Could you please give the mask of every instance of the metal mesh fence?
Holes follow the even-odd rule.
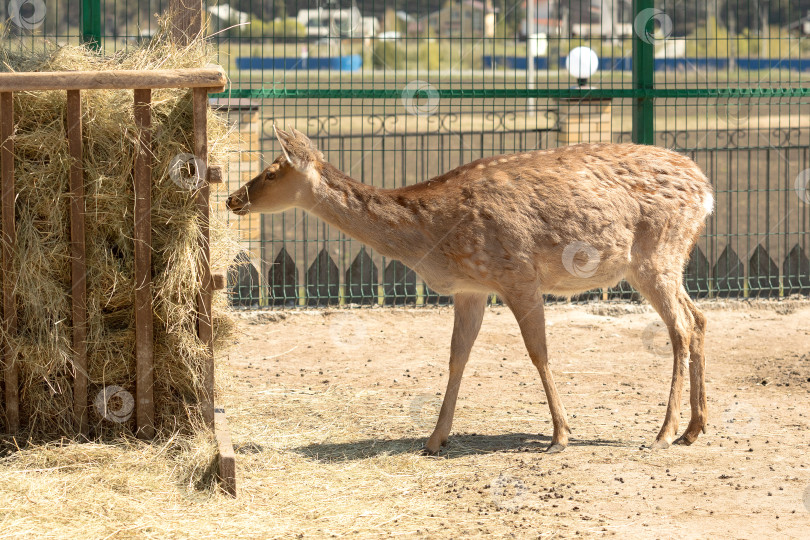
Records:
[[[706,0],[546,0],[284,1],[241,0],[205,3],[209,34],[233,83],[229,91],[215,97],[212,105],[230,116],[244,143],[230,163],[225,185],[216,196],[220,206],[225,195],[255,175],[280,152],[271,126],[288,124],[309,135],[331,163],[361,182],[385,189],[423,181],[480,157],[593,141],[637,142],[668,147],[692,157],[707,174],[715,187],[716,209],[686,268],[687,290],[697,297],[772,297],[810,293],[810,155],[810,1]],[[234,305],[252,307],[401,304],[434,305],[453,301],[432,291],[409,268],[381,256],[301,210],[275,215],[228,216],[242,232],[244,249],[228,276]],[[155,15],[167,12],[169,0],[70,0],[48,3],[43,21],[37,22],[38,0],[10,2],[7,38],[22,47],[41,46],[43,37],[59,42],[96,41],[107,54],[149,38],[157,27]],[[614,289],[593,291],[577,298],[634,299],[636,294],[624,282]]]

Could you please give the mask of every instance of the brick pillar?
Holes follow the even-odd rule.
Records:
[[[612,99],[566,98],[558,100],[558,122],[560,130],[557,137],[558,145],[562,146],[584,142],[612,142],[611,121],[612,117],[611,108]]]
[[[214,98],[210,100],[212,109],[227,116],[228,124],[235,128],[238,139],[238,152],[231,153],[228,158],[227,171],[222,184],[213,184],[211,196],[215,202],[214,211],[219,212],[223,218],[233,220],[233,215],[229,215],[222,201],[232,192],[258,174],[261,170],[260,129],[261,131],[260,102],[245,98]],[[241,236],[245,242],[244,249],[250,252],[253,260],[258,261],[262,258],[259,250],[261,235],[261,220],[258,214],[240,220]]]

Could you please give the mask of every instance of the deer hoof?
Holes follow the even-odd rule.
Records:
[[[656,450],[661,450],[669,448],[670,444],[669,442],[664,439],[658,439],[651,445],[651,449]]]
[[[696,441],[700,433],[700,429],[688,429],[673,443],[680,445],[690,445]]]
[[[692,444],[694,442],[693,440],[689,440],[685,435],[683,435],[677,439],[673,442],[673,444],[678,445],[688,446]]]
[[[434,457],[439,455],[441,450],[441,447],[435,451],[431,450],[426,446],[425,446],[420,450],[419,454],[423,456],[429,456]]]
[[[565,445],[558,443],[554,443],[556,444],[553,444],[547,448],[546,453],[551,454],[559,453],[563,451],[566,447]]]

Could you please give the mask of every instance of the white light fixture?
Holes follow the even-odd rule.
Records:
[[[573,77],[576,78],[579,87],[585,87],[588,79],[598,70],[599,64],[599,60],[597,55],[590,47],[580,46],[571,50],[566,60],[566,68]]]

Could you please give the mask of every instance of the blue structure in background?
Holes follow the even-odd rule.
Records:
[[[363,63],[360,54],[334,57],[238,57],[235,62],[239,70],[315,70],[360,71]],[[678,71],[727,69],[729,65],[729,58],[659,58],[654,60],[654,71]],[[738,69],[749,70],[787,69],[797,71],[810,71],[810,58],[792,59],[737,58],[736,63]],[[517,70],[526,70],[528,59],[524,56],[483,55],[483,69],[503,68]],[[604,57],[599,59],[599,71],[632,71],[632,57]],[[548,57],[534,57],[535,69],[542,70],[548,69]],[[561,67],[565,65],[566,57],[559,57],[559,63]]]
[[[810,59],[798,59],[794,58],[790,59],[771,59],[749,58],[741,58],[736,60],[737,66],[741,69],[757,70],[770,69],[787,69],[799,71],[810,71]]]
[[[484,69],[501,68],[523,70],[527,69],[527,58],[524,56],[499,56],[483,55],[483,65]],[[545,57],[534,57],[535,68],[543,70],[548,69],[548,59]]]
[[[323,70],[356,71],[362,69],[362,58],[359,54],[335,57],[311,57],[307,58],[293,57],[237,57],[236,62],[237,68],[241,70]]]
[[[654,60],[654,71],[678,71],[727,69],[729,65],[729,58],[659,58]],[[784,69],[799,71],[810,71],[810,59],[779,59],[737,58],[736,63],[738,69],[749,70]],[[525,56],[497,56],[483,55],[483,69],[502,68],[520,70],[525,70],[527,64]],[[599,71],[632,71],[632,57],[607,57],[599,58]],[[548,61],[546,57],[535,57],[535,69],[548,69]],[[566,57],[559,57],[559,63],[561,67],[565,65]]]

